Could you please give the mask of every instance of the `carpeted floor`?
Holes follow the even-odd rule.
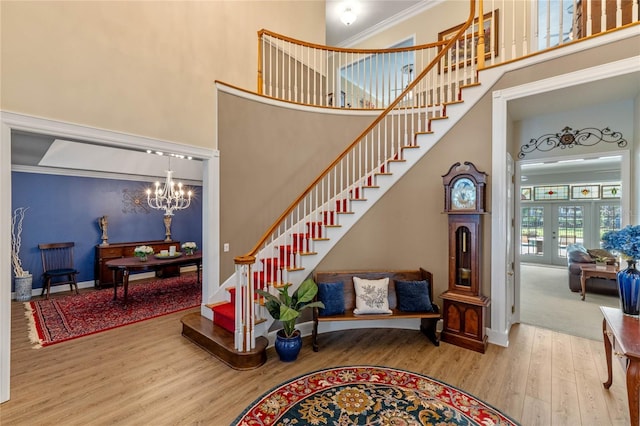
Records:
[[[369,366],[347,366],[330,368],[309,373],[286,382],[258,398],[231,424],[241,426],[274,424],[283,425],[443,425],[517,425],[514,421],[489,405],[458,389],[429,377],[407,371],[385,367]]]
[[[123,288],[119,288],[117,300],[113,301],[113,289],[94,290],[47,299],[39,298],[25,303],[26,313],[29,323],[31,341],[38,347],[45,346],[92,334],[197,306],[201,303],[201,284],[197,283],[196,274],[150,281],[146,280],[130,284],[127,305],[123,304],[122,296]]]
[[[520,301],[521,313],[520,322],[602,342],[602,315],[598,306],[620,307],[618,297],[587,292],[585,301],[581,300],[580,293],[570,292],[568,285],[567,268],[563,267],[528,264],[521,264],[521,294]]]

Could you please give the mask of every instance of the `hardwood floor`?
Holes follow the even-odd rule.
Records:
[[[332,366],[364,364],[390,366],[428,375],[464,390],[491,404],[524,425],[629,425],[625,383],[621,367],[615,365],[613,386],[607,392],[601,383],[607,379],[603,343],[525,325],[514,326],[508,349],[491,344],[484,355],[444,343],[436,348],[418,331],[387,329],[345,331],[319,335],[320,352],[312,352],[310,337],[305,338],[303,350],[296,363],[281,363],[271,347],[268,351],[268,361],[263,367],[249,371],[232,370],[180,335],[182,312],[165,316],[40,349],[32,349],[28,339],[23,303],[12,302],[11,400],[0,406],[0,424],[5,425],[201,424],[228,425],[258,396],[288,379],[310,371]]]

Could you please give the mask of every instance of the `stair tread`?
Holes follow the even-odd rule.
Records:
[[[294,267],[292,268],[286,268],[287,271],[291,272],[303,270],[306,268],[302,267]]]
[[[227,301],[219,301],[221,302],[217,302],[209,304],[205,304],[206,307],[213,310],[214,307],[230,303]]]
[[[472,83],[467,83],[463,85],[460,86],[460,89],[469,88],[469,87],[473,87],[481,85],[481,83],[479,82],[474,82]]]

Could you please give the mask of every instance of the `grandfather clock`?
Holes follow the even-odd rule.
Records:
[[[487,345],[487,337],[485,333],[486,311],[491,299],[481,294],[481,270],[482,220],[485,210],[486,173],[478,171],[470,161],[463,164],[455,163],[443,177],[445,196],[444,212],[448,217],[448,232],[449,244],[448,263],[449,269],[448,290],[440,295],[443,300],[443,329],[440,340],[483,353]]]

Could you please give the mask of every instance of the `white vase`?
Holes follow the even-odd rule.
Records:
[[[32,275],[30,274],[25,276],[19,277],[15,277],[15,287],[16,301],[21,302],[25,302],[30,300],[32,296]]]

